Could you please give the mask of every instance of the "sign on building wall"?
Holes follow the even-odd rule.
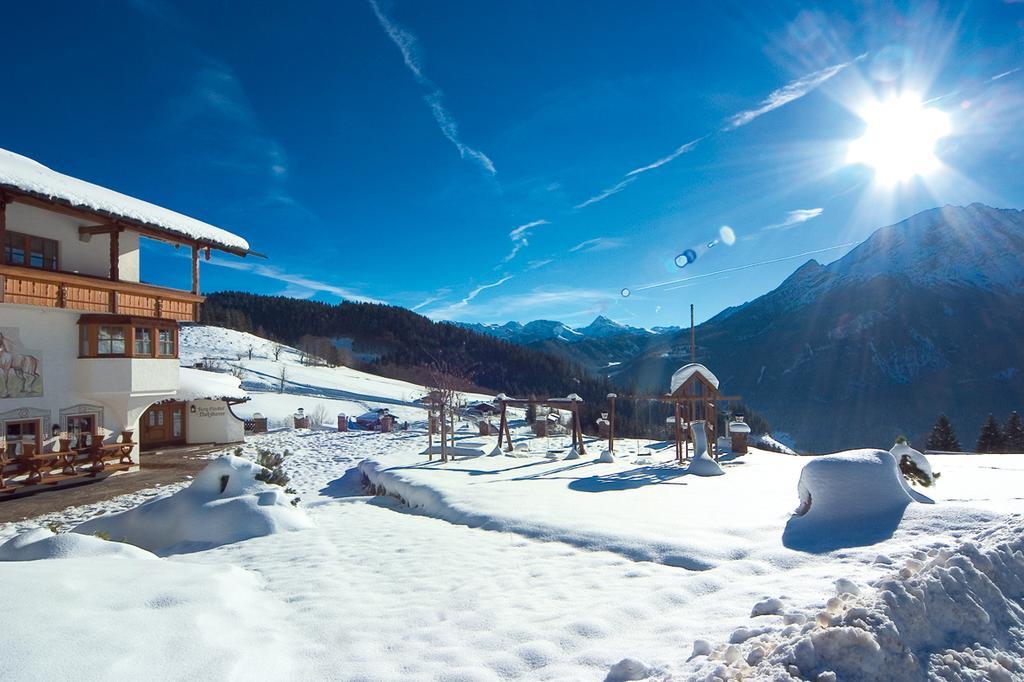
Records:
[[[21,344],[18,328],[0,327],[0,398],[18,398],[39,397],[43,396],[43,382],[40,358],[41,352],[24,348]]]

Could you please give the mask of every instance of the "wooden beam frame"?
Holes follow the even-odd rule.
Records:
[[[79,226],[78,230],[80,235],[88,235],[107,234],[122,231],[124,228],[115,222],[111,222],[95,225],[85,225]]]

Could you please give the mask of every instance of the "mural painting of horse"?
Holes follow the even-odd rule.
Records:
[[[5,393],[0,397],[23,397],[42,396],[40,369],[40,363],[37,357],[26,353],[17,352],[13,337],[0,332],[0,371],[4,378]],[[14,379],[18,379],[21,385],[19,390]]]

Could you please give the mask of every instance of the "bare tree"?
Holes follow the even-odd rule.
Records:
[[[280,344],[275,344],[272,351],[273,359],[275,361],[280,361],[280,356],[284,348],[284,346]]]
[[[284,393],[284,391],[286,380],[286,371],[285,366],[282,365],[280,371],[278,393]]]
[[[428,389],[431,399],[431,408],[437,410],[439,417],[438,421],[440,429],[440,459],[443,463],[449,460],[449,447],[454,445],[454,423],[460,400],[460,391],[471,384],[467,373],[444,360],[436,360],[430,364]]]

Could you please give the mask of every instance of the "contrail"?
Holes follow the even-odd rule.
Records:
[[[744,265],[727,268],[712,272],[668,281],[650,284],[631,289],[634,291],[642,291],[651,289],[709,277],[725,273],[738,271],[807,256],[828,251],[855,245],[860,242],[851,242],[792,255]]]

